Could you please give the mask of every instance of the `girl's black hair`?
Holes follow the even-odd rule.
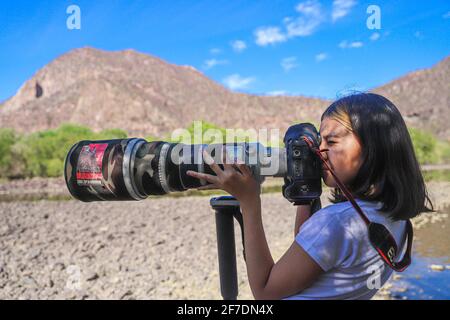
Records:
[[[393,103],[383,96],[372,93],[359,93],[341,98],[330,105],[322,115],[321,120],[343,112],[349,116],[353,132],[360,140],[362,147],[362,164],[356,176],[349,186],[354,197],[364,200],[382,202],[383,206],[380,210],[388,213],[393,220],[404,220],[412,218],[423,212],[435,211],[427,192],[426,187],[407,127],[399,111]],[[341,202],[347,200],[338,188],[332,192],[333,199],[329,199],[334,203]]]

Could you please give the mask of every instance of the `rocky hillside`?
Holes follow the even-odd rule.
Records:
[[[426,129],[437,134],[442,138],[450,139],[450,117],[449,113],[450,109],[450,56],[449,56],[431,68],[416,71],[411,73],[376,89],[373,91],[387,97],[393,101],[400,109],[407,123],[416,127]]]
[[[0,110],[0,126],[11,126],[20,131],[32,131],[55,127],[64,122],[70,122],[83,124],[98,130],[106,128],[121,128],[133,135],[158,135],[165,134],[177,128],[184,128],[193,121],[201,119],[224,127],[239,128],[256,127],[283,128],[288,126],[296,120],[317,118],[326,104],[323,100],[298,97],[264,97],[234,93],[206,77],[192,67],[169,64],[157,58],[130,50],[117,52],[109,52],[88,48],[73,50],[55,60],[37,72]]]
[[[20,88],[16,95],[0,106],[0,127],[12,127],[21,132],[29,132],[56,127],[62,123],[69,122],[86,125],[96,130],[108,128],[121,128],[136,136],[152,135],[162,136],[177,128],[184,128],[193,121],[201,119],[223,127],[238,128],[279,128],[282,132],[295,121],[310,121],[319,122],[319,117],[330,101],[315,98],[278,96],[274,97],[235,93],[208,78],[192,67],[173,65],[155,57],[130,50],[115,52],[104,51],[91,48],[83,48],[74,50],[58,58],[40,70]],[[394,100],[410,124],[431,130],[446,138],[450,137],[448,126],[449,116],[447,111],[450,104],[449,75],[450,57],[432,68],[415,72],[375,90]]]

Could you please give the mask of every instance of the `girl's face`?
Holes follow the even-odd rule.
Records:
[[[356,175],[361,165],[361,158],[362,148],[358,138],[342,124],[334,119],[325,117],[321,123],[320,132],[322,139],[320,149],[329,149],[329,151],[322,153],[327,163],[342,182],[343,184],[348,185]],[[337,187],[335,180],[331,173],[324,166],[323,177],[324,183],[331,188]]]

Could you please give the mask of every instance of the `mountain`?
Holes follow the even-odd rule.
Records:
[[[232,92],[221,85],[209,79],[192,67],[169,64],[160,59],[130,50],[115,52],[102,51],[90,48],[85,48],[72,51],[58,58],[40,70],[19,89],[18,93],[4,104],[0,110],[0,125],[13,127],[22,133],[56,127],[63,122],[71,122],[86,125],[94,129],[121,128],[136,136],[151,135],[162,136],[177,128],[185,128],[195,120],[206,120],[222,127],[239,128],[287,127],[294,122],[314,115],[314,119],[320,116],[320,110],[327,105],[323,100],[311,98],[295,97],[263,97]]]
[[[407,124],[419,128],[425,129],[436,134],[442,138],[449,140],[450,138],[450,77],[450,56],[430,68],[412,72],[398,79],[378,88],[373,91],[389,98],[400,110]]]
[[[11,127],[20,132],[30,132],[52,128],[68,122],[82,124],[97,130],[108,128],[121,128],[133,136],[165,136],[177,128],[184,128],[195,120],[204,120],[228,128],[279,128],[282,135],[287,127],[296,122],[311,121],[319,124],[321,114],[330,102],[323,99],[298,96],[260,96],[233,92],[208,78],[193,67],[173,65],[158,58],[131,50],[112,52],[88,48],[82,48],[68,52],[45,66],[23,85],[15,95],[0,106],[0,127]],[[447,111],[450,104],[449,75],[450,57],[431,68],[414,72],[374,90],[392,99],[404,115],[407,122],[417,127],[428,129],[444,137],[449,138],[448,122],[450,118]]]

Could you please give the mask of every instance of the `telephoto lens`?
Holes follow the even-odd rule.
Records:
[[[213,174],[212,169],[203,160],[203,150],[207,151],[220,166],[226,161],[248,164],[254,176],[261,184],[265,176],[272,176],[283,177],[287,171],[286,152],[284,148],[267,148],[258,143],[243,143],[200,145],[190,145],[164,142],[160,141],[148,142],[142,138],[124,139],[93,141],[80,141],[71,148],[65,160],[65,178],[68,189],[73,197],[85,202],[96,201],[107,201],[142,200],[151,195],[163,195],[171,192],[182,191],[199,187],[208,183],[191,177],[186,174],[188,170]]]

